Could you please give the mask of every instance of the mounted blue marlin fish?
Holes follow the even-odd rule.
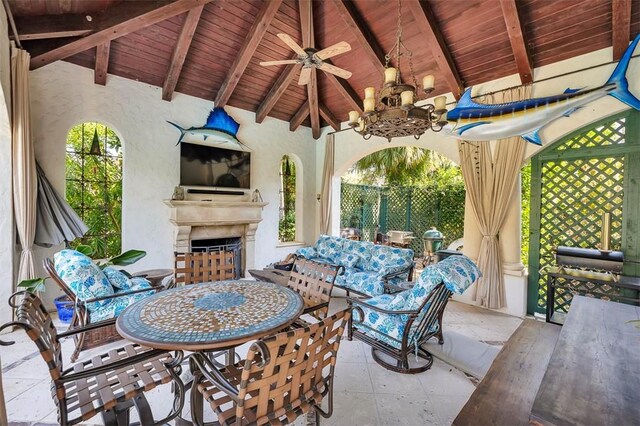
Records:
[[[214,140],[216,144],[229,144],[236,149],[245,150],[250,150],[247,146],[241,143],[236,137],[240,125],[221,107],[216,107],[210,113],[204,126],[198,127],[184,128],[170,121],[167,122],[177,128],[181,133],[176,145],[180,144],[187,135],[202,136],[205,142],[210,136]]]
[[[448,122],[443,129],[453,137],[464,140],[477,141],[493,140],[517,136],[521,136],[526,140],[537,145],[542,145],[539,132],[544,126],[561,117],[567,117],[586,104],[607,95],[612,96],[635,109],[640,111],[640,101],[629,90],[626,74],[632,55],[640,39],[639,34],[628,47],[609,79],[603,86],[592,89],[567,89],[563,94],[552,96],[499,104],[482,104],[474,102],[471,97],[471,89],[467,89],[454,109],[448,112],[446,118]]]

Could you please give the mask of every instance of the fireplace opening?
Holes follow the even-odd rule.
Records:
[[[237,277],[242,277],[242,238],[238,237],[231,238],[201,239],[191,240],[191,252],[209,252],[232,251],[234,254],[234,258],[235,272]]]

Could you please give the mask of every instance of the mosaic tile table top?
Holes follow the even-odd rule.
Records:
[[[280,285],[258,281],[241,281],[235,280],[197,284],[164,291],[144,299],[127,308],[118,318],[116,325],[118,332],[128,340],[150,347],[170,350],[177,349],[200,350],[218,349],[232,347],[275,332],[287,326],[302,314],[304,304],[301,297],[295,292]]]

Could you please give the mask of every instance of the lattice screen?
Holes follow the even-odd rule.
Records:
[[[558,245],[587,248],[595,248],[600,244],[601,221],[603,211],[611,213],[612,245],[613,249],[621,250],[622,238],[622,220],[624,193],[624,155],[606,156],[606,147],[625,143],[625,118],[620,118],[578,135],[555,148],[551,151],[566,154],[575,149],[585,149],[585,158],[580,158],[574,155],[570,160],[551,159],[541,161],[540,228],[539,269],[555,264],[554,251]],[[554,303],[554,311],[566,312],[573,294],[558,289]],[[538,309],[544,311],[546,304],[546,274],[539,274],[538,283]]]

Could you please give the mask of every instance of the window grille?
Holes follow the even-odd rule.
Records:
[[[280,176],[279,207],[279,242],[291,242],[296,240],[296,214],[295,210],[296,198],[296,170],[294,162],[286,155],[282,158],[279,175]]]
[[[90,229],[82,239],[73,242],[72,247],[82,244],[90,245],[94,250],[93,257],[110,257],[121,253],[122,172],[122,154],[121,143],[115,132],[102,124],[94,123],[83,123],[71,129],[67,135],[66,154],[66,198],[70,205],[80,216]],[[94,149],[98,143],[100,150]]]

